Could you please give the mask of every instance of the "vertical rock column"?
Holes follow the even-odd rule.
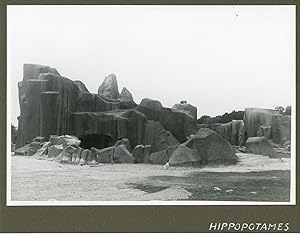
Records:
[[[40,125],[40,131],[41,135],[45,137],[47,139],[49,139],[50,135],[54,135],[57,134],[58,118],[58,103],[59,93],[54,91],[49,91],[47,92],[43,92],[41,95],[41,101],[40,114],[41,118]]]
[[[40,135],[40,97],[42,92],[46,90],[47,81],[43,80],[32,80],[26,80],[26,90],[23,101],[21,112],[19,119],[19,128],[18,133],[17,148],[27,143],[30,143],[35,137]]]

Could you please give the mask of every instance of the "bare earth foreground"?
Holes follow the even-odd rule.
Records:
[[[290,185],[290,159],[284,158],[280,160],[258,155],[238,153],[239,163],[231,166],[196,168],[181,167],[164,169],[162,165],[138,164],[101,164],[96,167],[62,164],[52,161],[20,156],[12,156],[11,160],[12,170],[11,201],[46,201],[50,200],[67,201],[122,201],[155,200],[174,200],[247,201],[289,201]]]

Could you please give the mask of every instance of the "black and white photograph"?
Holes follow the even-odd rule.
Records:
[[[296,109],[296,7],[289,5],[72,5],[9,5],[7,9],[7,179],[7,206],[114,205],[296,205]]]

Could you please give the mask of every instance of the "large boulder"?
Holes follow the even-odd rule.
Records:
[[[178,147],[171,156],[169,162],[170,165],[179,165],[183,164],[186,165],[195,163],[204,165],[209,163],[224,164],[236,163],[237,157],[232,146],[226,139],[210,129],[206,128],[200,128],[196,135]]]
[[[63,141],[61,142],[63,142],[63,146],[64,148],[68,146],[70,146],[79,147],[79,146],[81,142],[76,136],[64,135],[66,136],[62,136]]]
[[[158,164],[162,165],[166,164],[169,160],[171,156],[176,150],[178,146],[177,145],[175,146],[170,146],[166,149],[161,151],[155,152],[150,155],[148,163],[153,164]]]
[[[150,159],[151,149],[151,145],[137,145],[134,149],[132,155],[135,159],[136,163],[149,163]]]
[[[145,159],[144,161],[144,147],[145,149],[144,145],[137,145],[133,150],[132,155],[135,159],[137,163],[144,163]]]
[[[165,150],[161,151],[155,152],[150,155],[149,162],[151,164],[159,164],[163,165],[168,162],[170,157],[168,155],[166,151],[167,150]]]
[[[178,103],[180,104],[176,104],[172,107],[172,111],[176,111],[183,112],[194,118],[196,121],[197,119],[197,108],[194,106],[190,104],[186,103]]]
[[[135,163],[135,159],[130,153],[127,149],[125,145],[119,145],[117,148],[116,146],[113,157],[114,162],[119,163]]]
[[[160,112],[161,111],[163,107],[161,103],[159,101],[147,98],[143,98],[145,99],[142,99],[141,103],[137,106],[137,110],[141,112],[146,115],[149,120],[159,121]]]
[[[169,165],[172,166],[195,166],[200,165],[200,158],[196,151],[191,148],[188,147],[184,144],[182,144],[178,146],[178,147],[171,156],[169,160]]]
[[[112,147],[108,147],[103,149],[97,149],[93,147],[92,146],[91,151],[95,154],[95,158],[96,162],[101,163],[113,163],[113,159],[115,148],[113,145]]]
[[[245,145],[246,147],[246,152],[255,154],[267,156],[272,157],[277,157],[277,154],[271,143],[270,143],[266,137],[251,137],[249,138],[248,138]]]
[[[98,89],[98,94],[107,98],[112,99],[118,99],[119,97],[118,85],[117,81],[116,76],[115,74],[111,74],[107,76],[106,76],[103,82]]]

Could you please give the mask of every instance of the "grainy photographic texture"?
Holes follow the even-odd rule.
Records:
[[[11,152],[8,156],[9,167],[8,204],[22,205],[27,204],[102,204],[153,204],[231,204],[240,201],[250,204],[295,204],[295,173],[294,169],[295,154],[295,8],[291,6],[8,6],[8,74],[10,98],[9,119]]]

